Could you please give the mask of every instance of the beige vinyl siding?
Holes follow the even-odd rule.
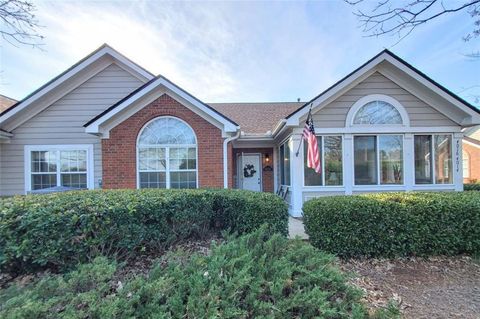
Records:
[[[12,131],[14,135],[9,144],[0,144],[0,195],[24,194],[24,145],[33,145],[76,144],[94,144],[94,181],[95,187],[99,187],[99,181],[102,177],[101,156],[101,139],[95,136],[85,133],[83,125],[94,117],[144,83],[125,70],[114,64],[112,64],[85,82],[37,115]]]
[[[324,191],[320,192],[304,191],[302,193],[303,203],[305,203],[305,202],[319,197],[334,196],[345,195],[345,192],[343,191],[330,191],[326,192]]]
[[[388,95],[399,101],[405,107],[410,119],[410,125],[413,127],[425,126],[426,127],[451,126],[456,126],[457,124],[430,106],[399,86],[395,83],[381,74],[377,72],[372,75],[323,108],[313,115],[315,127],[324,128],[345,127],[346,117],[351,106],[358,100],[366,95],[377,94],[381,94]]]

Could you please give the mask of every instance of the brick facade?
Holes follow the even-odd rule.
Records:
[[[238,180],[237,163],[237,158],[239,154],[244,153],[261,153],[262,169],[262,192],[274,192],[274,173],[273,152],[273,148],[242,148],[240,149],[233,149],[233,156],[232,165],[234,169],[231,181]],[[266,166],[270,166],[273,170],[265,170]],[[268,154],[269,160],[268,164],[266,161],[266,154]]]
[[[469,173],[469,177],[464,177],[464,183],[467,183],[480,181],[480,146],[474,146],[468,143],[464,142],[462,146],[464,154],[466,153],[468,155]]]
[[[181,119],[190,125],[197,137],[198,156],[197,163],[199,187],[210,187],[223,188],[223,140],[220,129],[207,121],[165,93],[160,97],[118,125],[110,131],[110,138],[102,140],[103,188],[136,188],[137,184],[136,163],[136,142],[139,133],[146,123],[157,117],[164,116],[172,116]]]

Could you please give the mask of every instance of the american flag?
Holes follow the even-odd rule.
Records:
[[[312,117],[310,111],[306,120],[302,136],[307,143],[307,167],[314,169],[316,173],[321,173],[321,165],[317,139],[315,133]]]

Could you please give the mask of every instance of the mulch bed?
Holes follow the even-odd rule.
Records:
[[[390,260],[375,259],[359,260],[340,260],[339,264],[343,270],[355,274],[351,279],[351,283],[361,288],[365,293],[365,302],[372,309],[386,307],[389,301],[396,302],[405,318],[480,318],[480,261],[464,256],[457,257],[405,258]]]

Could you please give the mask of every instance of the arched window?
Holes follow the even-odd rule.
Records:
[[[408,114],[404,107],[397,100],[390,96],[381,94],[371,94],[361,98],[354,103],[347,114],[346,127],[367,127],[373,125],[377,125],[378,128],[383,125],[382,129],[386,129],[391,125],[408,127],[410,125]]]
[[[384,101],[377,100],[368,103],[361,107],[357,112],[354,117],[353,124],[359,124],[363,125],[368,124],[403,124],[402,118],[398,110],[392,105]]]
[[[463,165],[463,178],[470,178],[470,157],[468,153],[464,151],[463,151],[462,155]]]
[[[138,138],[137,145],[138,171],[138,188],[197,188],[197,143],[195,134],[191,127],[183,121],[177,118],[167,116],[157,118],[147,123],[141,131]]]

